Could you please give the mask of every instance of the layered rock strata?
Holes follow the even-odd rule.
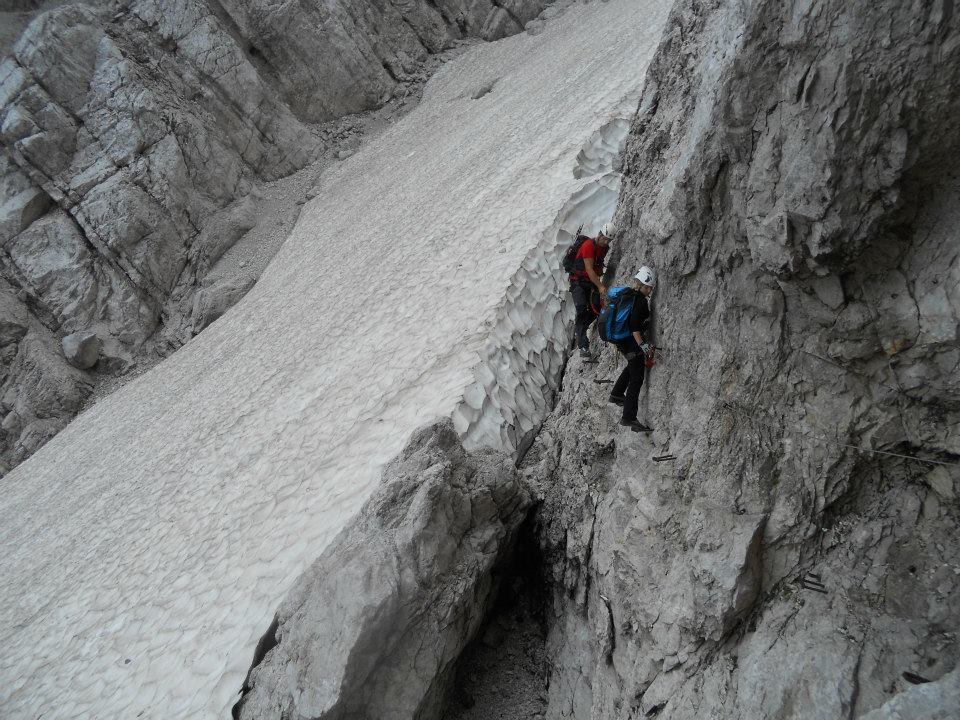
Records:
[[[457,658],[476,632],[497,590],[492,571],[505,559],[532,498],[519,481],[510,457],[489,452],[468,456],[448,420],[416,431],[402,453],[385,468],[381,485],[362,510],[291,589],[265,639],[234,715],[242,720],[281,717],[332,720],[336,718],[438,718],[445,704]]]
[[[960,53],[960,20],[949,3],[843,2],[730,4],[682,0],[674,8],[631,129],[624,158],[625,182],[616,218],[628,231],[619,280],[641,263],[653,266],[660,277],[654,300],[656,341],[665,349],[648,379],[647,419],[657,429],[650,440],[620,429],[606,395],[619,369],[613,352],[594,370],[574,361],[567,371],[559,404],[525,460],[524,473],[541,489],[540,534],[555,585],[551,650],[556,658],[548,718],[820,718],[896,715],[925,695],[944,717],[955,713],[958,642],[960,439],[960,239],[957,235]]]
[[[90,378],[67,361],[55,335],[35,317],[13,289],[0,279],[0,400],[7,411],[0,426],[5,436],[11,439],[4,460],[14,465],[27,457],[65,426],[84,404],[92,389]],[[5,472],[8,468],[4,463],[0,468]]]
[[[261,215],[274,209],[257,190],[261,184],[287,176],[318,158],[341,137],[335,119],[372,108],[411,92],[424,78],[425,61],[464,38],[496,39],[518,31],[547,6],[547,0],[376,3],[361,10],[352,2],[271,3],[123,0],[91,3],[17,2],[2,14],[10,28],[20,28],[35,14],[18,38],[3,36],[6,57],[0,64],[0,273],[23,297],[33,316],[58,338],[79,332],[96,334],[101,348],[89,384],[167,355],[211,323],[248,291],[278,245]],[[17,463],[24,455],[12,450],[30,419],[5,402],[2,446],[7,463]],[[213,272],[232,246],[246,236],[267,258],[248,267]],[[292,227],[292,220],[277,218],[276,226]]]

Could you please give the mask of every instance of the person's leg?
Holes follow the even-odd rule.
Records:
[[[615,383],[614,384],[610,396],[611,400],[624,398],[628,385],[630,374],[629,360],[627,366],[624,367]],[[620,354],[623,355],[622,351]]]
[[[622,419],[626,422],[637,420],[638,402],[640,392],[643,384],[645,368],[644,363],[644,357],[642,353],[638,353],[633,357],[629,359],[627,367],[624,372],[627,374],[628,380],[624,394],[625,398]]]
[[[593,317],[589,304],[589,293],[582,283],[574,282],[571,287],[571,291],[576,310],[575,331],[577,346],[581,349],[589,349],[589,341],[587,337],[587,332]]]
[[[602,298],[596,287],[590,284],[585,293],[587,297],[587,306],[584,323],[585,324],[584,337],[586,338],[590,328],[598,318],[602,307]],[[588,345],[590,340],[587,340]]]

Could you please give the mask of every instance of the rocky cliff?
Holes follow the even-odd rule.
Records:
[[[517,530],[534,494],[528,554],[541,560],[550,673],[543,712],[547,718],[616,719],[948,718],[960,716],[960,537],[960,234],[960,95],[960,21],[950,0],[677,1],[650,69],[623,155],[624,184],[615,219],[625,230],[613,254],[620,283],[642,262],[657,270],[654,340],[661,349],[648,379],[644,407],[652,436],[624,430],[606,396],[623,361],[608,347],[596,365],[570,360],[552,412],[541,428],[524,428],[516,473],[503,456],[465,452],[447,423],[420,430],[386,472],[384,486],[296,583],[260,643],[235,712],[239,717],[443,717],[463,647],[480,631]],[[82,406],[93,382],[87,367],[123,368],[141,353],[175,347],[250,286],[232,279],[201,282],[260,212],[254,186],[305,165],[327,141],[315,123],[383,101],[424,56],[467,33],[493,37],[523,25],[534,5],[400,1],[385,3],[218,4],[176,5],[186,21],[149,3],[64,8],[35,20],[14,48],[3,82],[5,228],[0,336],[6,374],[3,431],[21,457]],[[610,170],[609,153],[583,153],[575,174]],[[479,413],[499,376],[464,395]],[[311,23],[329,30],[329,46],[301,28]],[[453,424],[476,447],[496,433],[471,434]],[[369,47],[342,28],[369,30]],[[478,101],[495,85],[465,88]],[[237,584],[249,591],[264,565]],[[225,698],[242,690],[220,683]]]
[[[614,0],[548,8],[552,16],[522,35],[471,48],[432,77],[417,107],[323,174],[314,197],[254,287],[226,314],[158,365],[95,404],[6,477],[0,500],[0,641],[0,713],[5,716],[221,718],[236,704],[259,640],[292,586],[375,491],[381,470],[422,424],[448,417],[468,449],[491,435],[512,451],[543,421],[563,370],[568,313],[558,258],[575,227],[595,228],[613,214],[620,183],[611,166],[643,84],[637,64],[653,55],[669,10],[665,0]],[[324,668],[323,659],[302,653],[281,640],[274,667],[261,674],[284,680],[260,698],[297,698],[297,682],[285,684],[291,659]],[[284,625],[283,636],[309,639],[316,632]],[[310,611],[301,616],[309,624],[339,617]],[[355,689],[363,667],[343,671]],[[455,547],[457,534],[436,540]],[[345,711],[360,701],[345,698]]]
[[[485,452],[468,457],[449,421],[417,430],[400,455],[385,468],[380,489],[290,591],[264,641],[263,653],[255,657],[245,692],[233,714],[243,720],[283,717],[403,719],[438,717],[449,692],[457,659],[484,619],[497,589],[493,570],[504,563],[531,500],[508,456]]]
[[[615,252],[621,281],[640,263],[656,267],[659,281],[654,301],[659,362],[648,377],[645,405],[653,436],[632,433],[617,424],[619,409],[606,399],[622,361],[608,349],[597,366],[571,360],[557,404],[519,467],[540,501],[533,515],[547,601],[547,655],[551,661],[546,718],[716,718],[778,720],[792,718],[948,718],[959,714],[960,540],[960,367],[960,236],[958,232],[960,109],[960,24],[950,5],[848,2],[730,4],[681,0],[675,5],[631,128],[623,161],[625,182],[616,216],[627,235]],[[305,667],[287,655],[287,669]]]
[[[524,473],[540,490],[539,531],[553,592],[549,718],[806,718],[934,716],[909,700],[912,684],[946,679],[926,696],[943,698],[938,717],[955,714],[959,627],[960,355],[960,237],[958,229],[960,22],[950,2],[756,2],[740,4],[680,0],[673,10],[628,139],[618,221],[629,230],[620,257],[621,282],[641,263],[656,267],[660,277],[654,301],[659,362],[648,377],[647,419],[656,429],[651,439],[622,431],[606,398],[618,359],[608,351],[597,370],[574,361],[565,378],[563,396],[524,463]]]
[[[97,385],[115,386],[113,378],[166,356],[215,320],[249,290],[290,229],[317,173],[273,195],[264,186],[321,159],[350,152],[356,124],[337,119],[405,97],[422,85],[432,59],[466,38],[496,39],[518,31],[544,9],[549,0],[473,0],[282,3],[184,0],[173,3],[137,0],[81,3],[26,1],[3,4],[0,73],[0,290],[3,304],[2,429],[0,472],[23,460],[71,420]]]

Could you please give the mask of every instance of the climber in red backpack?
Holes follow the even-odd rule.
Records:
[[[587,333],[590,326],[596,318],[608,291],[602,281],[604,270],[604,260],[609,249],[610,243],[616,236],[617,230],[613,223],[605,223],[595,238],[578,237],[571,248],[572,262],[564,264],[569,273],[571,292],[576,309],[575,334],[581,357],[585,359],[592,359]]]

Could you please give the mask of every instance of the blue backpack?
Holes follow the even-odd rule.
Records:
[[[630,338],[632,334],[629,328],[629,321],[636,297],[636,292],[632,287],[613,287],[608,290],[608,302],[603,308],[598,319],[599,333],[603,340],[609,342],[619,342]]]

